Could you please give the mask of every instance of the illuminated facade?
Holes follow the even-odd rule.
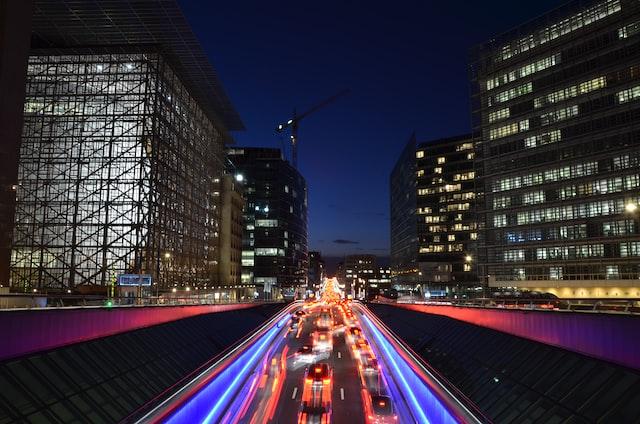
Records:
[[[416,213],[419,238],[418,259],[419,263],[420,281],[437,286],[456,286],[462,284],[471,284],[479,282],[475,271],[475,255],[477,236],[477,224],[475,212],[476,190],[474,164],[475,153],[474,144],[470,135],[449,138],[420,143],[416,150],[416,190],[417,194]]]
[[[242,247],[242,268],[241,283],[252,284],[263,290],[265,297],[293,296],[295,288],[306,288],[308,267],[307,198],[306,182],[300,173],[284,159],[279,149],[265,148],[244,148],[230,149],[226,152],[233,167],[236,178],[242,180],[246,202],[244,213],[244,227]]]
[[[478,234],[475,204],[478,194],[474,170],[475,150],[470,134],[418,143],[412,137],[398,160],[391,176],[391,268],[393,283],[400,289],[411,289],[423,284],[431,288],[451,288],[463,285],[473,285],[478,283],[476,268],[476,243]]]
[[[205,286],[210,280],[212,267],[216,267],[219,224],[217,185],[222,169],[224,126],[211,120],[202,110],[167,61],[160,54],[31,55],[28,65],[24,120],[19,167],[15,226],[11,264],[11,284],[23,291],[73,289],[80,285],[109,285],[118,273],[150,273],[162,289],[171,286]]]
[[[484,183],[485,197],[480,209],[485,229],[480,232],[482,272],[490,286],[514,286],[553,292],[565,297],[640,297],[640,251],[639,210],[640,193],[640,59],[640,3],[628,0],[600,0],[570,3],[478,47],[473,53],[472,78],[472,98],[474,135],[478,142],[478,173]]]

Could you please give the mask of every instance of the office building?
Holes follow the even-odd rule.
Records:
[[[417,143],[415,138],[410,139],[397,162],[391,175],[391,273],[394,286],[401,290],[413,290],[419,288],[424,291],[434,289],[451,290],[478,284],[475,262],[476,241],[478,237],[475,204],[477,196],[474,167],[475,152],[473,140],[469,134],[447,138]]]
[[[472,99],[474,136],[477,141],[478,176],[482,178],[485,194],[480,210],[484,227],[480,233],[482,274],[491,287],[511,286],[554,293],[564,297],[640,297],[640,240],[638,204],[640,197],[640,3],[628,0],[600,0],[596,1],[574,1],[495,38],[473,50]]]
[[[419,283],[418,266],[418,223],[416,215],[417,205],[417,192],[416,187],[417,183],[416,144],[415,135],[412,135],[402,152],[394,167],[390,176],[390,261],[393,282],[397,285],[412,287]]]
[[[477,236],[477,224],[475,212],[476,188],[474,166],[474,145],[470,135],[453,137],[420,143],[417,147],[415,154],[417,166],[416,177],[417,206],[416,211],[418,225],[419,243],[418,255],[420,283],[437,288],[456,287],[462,285],[473,285],[478,283],[474,264]]]
[[[376,255],[362,254],[360,255],[347,255],[344,260],[343,270],[344,274],[341,282],[344,286],[345,294],[353,296],[355,298],[364,299],[369,279],[378,277],[379,269]]]
[[[325,262],[322,257],[321,252],[317,251],[308,251],[309,259],[308,282],[307,290],[315,291],[319,289],[323,280],[326,276],[325,269]]]
[[[152,1],[148,3],[117,1],[68,2],[36,0],[33,19],[32,40],[27,67],[23,125],[16,193],[16,208],[11,259],[11,285],[19,291],[52,291],[113,284],[120,274],[151,274],[156,292],[173,287],[204,287],[211,283],[212,269],[217,265],[220,226],[218,186],[223,170],[223,144],[230,139],[229,132],[243,127],[177,4],[172,1]]]
[[[300,173],[284,159],[280,150],[272,148],[254,148],[244,147],[227,150],[227,156],[234,167],[235,177],[243,182],[246,201],[244,212],[244,226],[242,252],[242,266],[241,283],[246,284],[255,284],[266,298],[293,297],[297,289],[306,289],[308,266],[307,217],[307,193],[306,182]]]
[[[31,33],[30,27],[33,4],[29,1],[3,1],[0,7],[0,285],[0,289],[9,287],[11,246],[13,235],[17,181],[18,158],[22,127],[23,104],[25,92],[24,88]]]
[[[220,220],[219,251],[219,257],[217,278],[213,281],[223,285],[238,285],[241,281],[241,260],[243,228],[243,211],[244,207],[243,186],[241,182],[235,180],[233,176],[229,174],[224,174],[221,179],[219,195],[221,199]]]

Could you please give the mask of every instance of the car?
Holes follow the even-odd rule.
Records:
[[[394,424],[398,422],[398,418],[395,412],[391,398],[389,396],[372,394],[372,395],[366,397],[365,407],[366,413],[366,420],[367,424]]]
[[[347,330],[345,334],[347,343],[351,344],[355,343],[356,340],[362,336],[362,333],[359,327],[355,326],[350,326]]]
[[[303,309],[299,309],[293,314],[299,317],[301,317],[307,314],[306,313]]]
[[[305,384],[311,383],[315,387],[327,385],[331,384],[332,380],[332,371],[330,366],[326,363],[315,363],[310,365],[307,369],[305,373]]]
[[[371,353],[371,349],[369,343],[363,338],[359,338],[352,346],[353,357],[361,362],[363,357]]]
[[[295,352],[293,356],[293,360],[294,364],[303,363],[310,363],[314,361],[315,355],[313,350],[313,346],[309,344],[304,344]]]
[[[360,370],[365,374],[376,374],[380,372],[380,367],[377,360],[374,356],[370,354],[366,354],[361,357],[361,363],[359,366]]]
[[[331,420],[331,414],[332,406],[331,402],[332,384],[332,368],[326,363],[313,363],[306,369],[303,389],[302,400],[298,415],[298,423],[329,423]]]
[[[316,322],[316,325],[319,330],[331,330],[333,327],[333,320],[330,313],[326,312],[322,312]]]
[[[318,330],[313,333],[313,347],[314,351],[318,352],[331,351],[333,348],[333,337],[331,332],[322,330]]]

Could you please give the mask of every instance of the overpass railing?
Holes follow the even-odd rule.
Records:
[[[405,297],[394,300],[379,297],[372,302],[381,303],[414,304],[440,306],[456,306],[503,309],[559,311],[570,312],[605,313],[622,314],[640,314],[640,299],[624,298],[619,299],[597,298],[573,298],[551,299],[529,298],[463,298],[453,299],[449,298],[435,299],[426,299],[415,297]]]
[[[99,295],[51,294],[22,294],[10,293],[8,294],[0,294],[0,310],[59,308],[81,308],[114,307],[159,306],[206,305],[213,305],[247,303],[274,303],[283,302],[279,300],[266,300],[259,298],[230,298],[217,296],[213,293],[192,294],[188,295],[182,294],[170,294],[155,296],[133,297],[117,296],[111,297]]]

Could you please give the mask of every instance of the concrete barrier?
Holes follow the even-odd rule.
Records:
[[[486,308],[409,304],[395,304],[394,306],[424,313],[440,315],[562,348],[636,369],[640,369],[640,317],[636,316],[599,313],[505,310]]]
[[[16,357],[89,340],[103,337],[198,315],[255,307],[259,303],[244,303],[240,304],[177,306],[160,306],[97,308],[58,308],[6,311],[0,311],[0,332],[2,339],[0,346],[0,360]]]

